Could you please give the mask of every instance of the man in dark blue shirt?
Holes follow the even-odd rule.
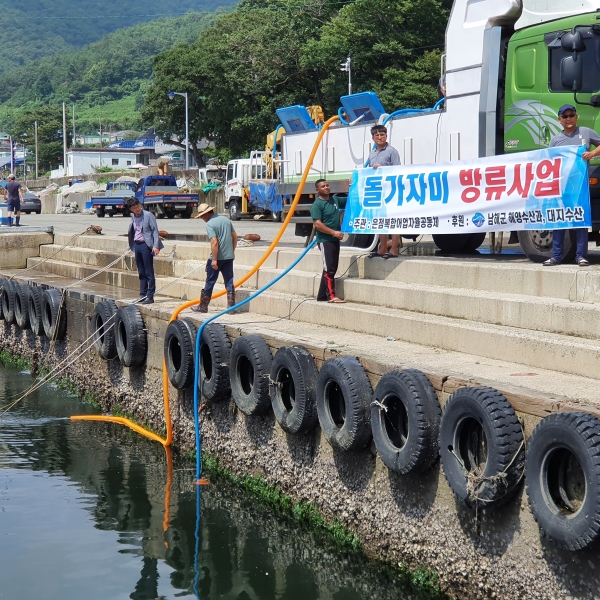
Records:
[[[9,226],[13,226],[13,214],[15,214],[15,221],[14,225],[18,227],[20,226],[20,218],[21,202],[23,198],[23,192],[19,183],[16,182],[14,174],[10,174],[8,183],[4,191],[4,197],[7,201],[7,209]]]

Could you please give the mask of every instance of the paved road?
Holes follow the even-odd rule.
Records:
[[[130,219],[119,216],[112,217],[98,218],[94,215],[68,214],[22,215],[22,225],[45,226],[53,226],[56,233],[77,233],[83,231],[90,225],[100,225],[103,229],[103,233],[110,235],[126,234]],[[263,241],[272,241],[280,228],[281,224],[265,220],[244,219],[234,223],[235,228],[240,236],[250,233],[258,233]],[[199,219],[163,219],[158,221],[159,227],[170,233],[185,234],[205,234],[206,230],[203,221]],[[287,228],[282,239],[283,243],[287,246],[303,246],[305,238],[294,236],[294,225],[290,224]]]

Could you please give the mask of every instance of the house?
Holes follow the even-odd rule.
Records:
[[[149,165],[150,161],[154,161],[158,156],[153,148],[115,149],[101,148],[69,148],[67,151],[67,164],[66,175],[70,177],[95,173],[100,168],[106,167],[116,170],[127,170],[127,168],[137,164]],[[59,167],[58,171],[62,177],[64,170]]]

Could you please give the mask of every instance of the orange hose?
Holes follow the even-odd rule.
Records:
[[[339,120],[339,116],[334,116],[326,121],[319,133],[307,162],[297,191],[286,217],[281,226],[276,236],[261,258],[247,274],[233,284],[235,288],[239,287],[255,274],[268,258],[278,244],[293,216],[296,207],[299,201],[317,151],[326,131],[334,122]],[[125,418],[96,415],[72,416],[71,420],[87,420],[111,422],[122,424],[147,437],[160,443],[166,447],[171,446],[173,435],[170,413],[169,384],[168,374],[165,361],[163,357],[163,395],[166,430],[166,440],[162,438]],[[171,315],[169,322],[176,320],[181,312],[197,304],[198,299],[181,304]],[[226,294],[226,290],[222,290],[213,294],[211,299],[215,299]]]

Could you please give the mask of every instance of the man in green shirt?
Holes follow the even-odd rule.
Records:
[[[317,301],[327,301],[331,303],[343,303],[346,302],[335,295],[335,274],[338,268],[340,248],[340,241],[343,237],[340,221],[340,209],[345,207],[346,199],[330,195],[330,184],[324,179],[319,179],[315,184],[317,195],[311,207],[310,213],[316,230],[316,237],[323,261],[323,271],[319,291],[317,297]]]
[[[219,272],[222,273],[227,293],[227,304],[229,308],[235,304],[234,271],[233,267],[235,250],[237,245],[238,237],[230,220],[224,216],[215,214],[214,209],[207,204],[201,204],[198,208],[198,214],[196,218],[200,218],[206,223],[207,235],[211,245],[211,253],[207,261],[206,270],[207,276],[204,288],[201,292],[199,305],[191,307],[193,312],[207,313],[214,286],[217,281]]]

